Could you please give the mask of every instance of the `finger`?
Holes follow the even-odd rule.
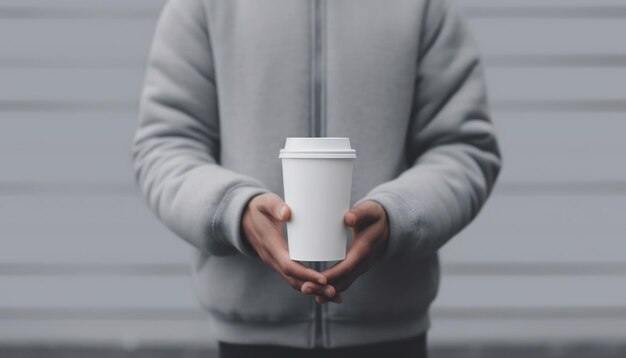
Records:
[[[279,270],[275,269],[279,274],[292,288],[305,294],[312,294],[316,293],[325,294],[325,292],[330,292],[333,296],[336,292],[333,286],[332,291],[327,291],[327,285],[320,285],[316,283],[309,281],[302,280],[286,275]]]
[[[349,210],[349,211],[346,212],[344,216],[344,224],[348,227],[353,227],[355,226],[357,221],[357,217],[355,213],[354,212]]]
[[[371,225],[357,235],[352,241],[346,253],[346,258],[322,273],[329,282],[333,283],[337,280],[353,272],[358,276],[366,272],[376,258],[380,256],[376,250],[373,257],[373,251],[377,249],[383,242],[375,238],[381,237],[381,225]]]
[[[386,236],[385,229],[385,225],[381,222],[376,222],[364,228],[355,235],[353,239],[353,243],[359,242],[363,246],[367,253],[374,251],[385,241]]]
[[[336,296],[330,299],[330,301],[335,303],[339,304],[343,302],[343,299],[341,295],[339,294],[336,295]]]
[[[334,286],[330,285],[317,285],[311,282],[305,282],[302,287],[302,292],[306,294],[313,294],[325,296],[331,298],[335,296],[337,292]],[[314,287],[313,285],[318,286]]]
[[[309,282],[305,282],[302,286],[302,292],[306,294],[314,294],[318,296],[322,296],[326,298],[333,299],[337,297],[339,291],[332,285],[316,285],[318,288],[314,288],[311,286],[316,284]]]
[[[322,293],[326,287],[326,285],[321,285],[317,283],[309,281],[305,281],[301,287],[301,292],[306,295]]]
[[[267,240],[267,251],[268,253],[276,263],[276,268],[286,275],[305,281],[309,281],[316,282],[324,286],[327,282],[327,278],[319,272],[313,269],[307,267],[301,263],[290,259],[287,244],[282,237],[277,236],[273,236]]]
[[[281,275],[286,282],[294,289],[298,291],[301,291],[303,286],[307,281],[304,281],[296,279],[292,277],[281,274]]]
[[[349,227],[356,227],[360,225],[364,224],[370,221],[378,219],[380,213],[376,205],[380,205],[371,201],[367,200],[354,207],[347,211],[344,217],[344,224]]]
[[[367,255],[370,249],[369,244],[362,240],[353,240],[346,254],[346,258],[321,273],[321,274],[327,278],[328,282],[333,282],[341,277],[349,274]]]
[[[328,297],[332,297],[336,295],[337,291],[333,285],[322,285],[309,281],[305,281],[301,288],[301,292],[308,295],[315,294],[324,295]]]
[[[326,285],[327,281],[326,277],[319,272],[305,266],[298,262],[293,261],[287,258],[288,259],[282,259],[282,261],[277,261],[277,265],[278,269],[285,275],[304,282],[315,282],[320,285]]]
[[[319,272],[310,268],[309,268],[298,262],[293,261],[288,258],[283,259],[283,263],[279,263],[284,273],[289,276],[305,281],[311,281],[316,282],[321,285],[326,285],[327,281],[326,277]]]
[[[342,292],[346,291],[356,280],[360,275],[359,271],[361,270],[357,269],[347,276],[342,278],[336,282],[335,281],[334,286],[338,295]]]
[[[330,285],[326,285],[322,292],[325,296],[329,298],[333,298],[336,294],[337,292],[334,286]]]
[[[291,211],[288,205],[284,204],[283,204],[278,211],[276,218],[281,221],[289,221],[291,215]]]
[[[263,260],[271,267],[293,288],[298,291],[302,291],[302,289],[305,283],[314,284],[306,280],[303,280],[286,275],[279,266],[277,262],[269,255],[269,259]]]
[[[326,277],[319,272],[303,265],[302,263],[291,260],[286,247],[282,247],[270,251],[277,264],[279,269],[286,275],[300,280],[316,282],[324,286],[327,282]]]
[[[269,215],[276,220],[281,221],[287,221],[290,216],[290,209],[286,204],[279,196],[274,193],[267,193],[262,199],[259,203],[259,209],[264,213]]]
[[[274,271],[282,277],[284,281],[286,281],[289,286],[290,286],[296,290],[301,291],[302,287],[307,281],[297,279],[290,276],[284,274],[278,265],[275,260],[271,259],[273,260],[268,260],[267,264],[274,269]]]

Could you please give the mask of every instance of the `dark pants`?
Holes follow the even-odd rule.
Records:
[[[369,344],[356,346],[331,349],[315,348],[317,349],[307,349],[270,345],[242,345],[223,342],[219,341],[219,358],[263,358],[267,357],[276,358],[291,357],[300,358],[365,358],[374,357],[397,358],[418,358],[427,357],[426,342],[426,333],[412,338],[375,344]]]

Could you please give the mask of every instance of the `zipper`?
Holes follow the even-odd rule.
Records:
[[[311,73],[312,82],[311,95],[311,110],[310,131],[312,136],[317,137],[324,136],[326,131],[325,124],[325,94],[325,88],[324,33],[324,24],[325,0],[312,0],[312,20]]]
[[[312,78],[311,98],[310,134],[314,137],[321,137],[326,135],[325,95],[325,91],[324,34],[324,17],[326,2],[325,0],[311,0],[312,25],[311,58],[311,80]],[[314,302],[315,307],[314,338],[314,347],[323,347],[323,315],[322,306]],[[321,272],[324,266],[324,262],[314,262],[313,264],[315,269]]]

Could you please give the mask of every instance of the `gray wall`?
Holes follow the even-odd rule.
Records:
[[[212,344],[204,313],[196,305],[188,277],[189,246],[166,231],[148,211],[133,186],[129,151],[146,54],[162,0],[2,0],[0,10],[0,343],[53,342],[124,344],[131,347],[143,342]],[[468,342],[623,341],[626,337],[626,169],[623,156],[626,152],[626,0],[460,0],[485,56],[492,104],[506,162],[499,187],[479,218],[442,250],[445,277],[433,313],[433,343]]]

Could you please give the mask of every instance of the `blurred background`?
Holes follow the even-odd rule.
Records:
[[[145,62],[156,20],[164,0],[0,0],[0,357],[71,357],[75,356],[112,357],[210,357],[215,346],[203,312],[196,303],[188,275],[191,248],[164,228],[150,213],[135,188],[130,160],[130,142],[135,125]],[[432,356],[519,357],[626,357],[626,0],[459,0],[484,55],[494,118],[506,164],[498,187],[477,220],[442,249],[443,277],[440,293],[432,311],[433,325],[429,338]]]

